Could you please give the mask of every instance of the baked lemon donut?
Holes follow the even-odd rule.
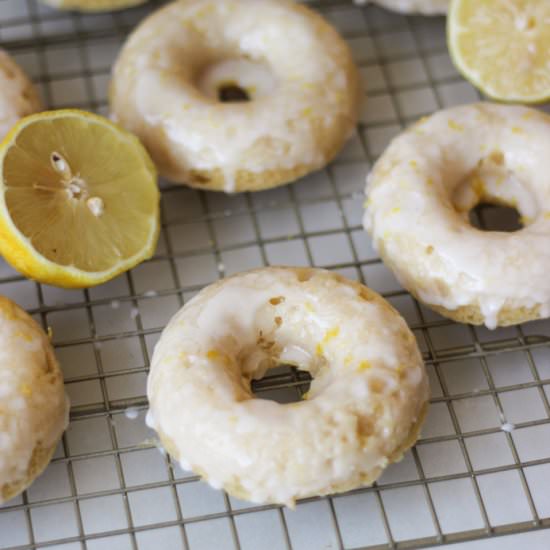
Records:
[[[85,12],[98,12],[118,10],[135,6],[145,3],[148,0],[41,0],[43,3],[56,8],[68,10],[73,10]]]
[[[377,294],[362,285],[322,269],[264,268],[234,276],[207,287],[176,314],[163,333],[154,353],[148,385],[150,405],[149,421],[169,453],[187,469],[192,469],[216,488],[223,488],[234,496],[256,502],[283,503],[292,506],[296,499],[348,490],[373,482],[387,465],[398,460],[416,440],[427,407],[428,387],[425,369],[413,335],[397,312]],[[313,382],[303,401],[285,405],[253,397],[250,380],[261,378],[268,369],[281,364],[291,364],[312,374]]]
[[[205,189],[230,192],[263,189],[289,182],[328,163],[338,152],[355,127],[360,99],[359,77],[348,47],[335,30],[318,14],[289,0],[178,0],[160,9],[144,21],[131,35],[115,65],[110,93],[111,109],[118,122],[136,134],[149,150],[162,175],[174,181]]]
[[[368,178],[365,225],[382,257],[403,285],[422,301],[443,315],[462,322],[486,325],[491,328],[547,317],[550,313],[550,181],[546,167],[550,145],[550,117],[541,112],[518,106],[479,103],[445,110],[419,122],[393,141],[377,163]],[[516,207],[522,218],[523,228],[515,232],[482,231],[469,224],[468,212],[482,201]]]
[[[403,13],[419,13],[425,15],[433,15],[446,14],[448,10],[451,0],[371,0],[372,2],[390,10],[391,10]]]
[[[12,498],[24,490],[46,467],[68,422],[68,402],[65,395],[62,375],[47,336],[30,316],[7,298],[0,297],[0,503]]]
[[[41,109],[41,103],[38,94],[30,81],[24,73],[16,63],[5,51],[0,49],[0,140],[4,138],[13,125],[21,118],[25,116],[36,112]]]

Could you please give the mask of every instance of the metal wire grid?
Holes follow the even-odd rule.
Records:
[[[51,326],[73,404],[71,425],[46,474],[23,495],[0,509],[0,548],[121,549],[221,549],[416,548],[538,530],[550,526],[550,323],[542,322],[493,332],[454,324],[424,309],[399,287],[374,254],[360,223],[364,174],[392,135],[413,119],[441,107],[477,98],[476,94],[453,70],[445,49],[443,20],[394,16],[372,7],[357,7],[344,0],[310,1],[338,26],[351,43],[369,88],[369,97],[356,135],[341,156],[326,170],[292,186],[259,194],[228,197],[165,186],[163,193],[163,231],[158,251],[152,261],[100,288],[70,293],[26,281],[4,264],[0,268],[0,291],[21,303],[46,327]],[[280,263],[326,266],[377,288],[402,312],[416,334],[432,379],[432,408],[422,438],[401,464],[392,467],[375,486],[341,496],[303,501],[294,513],[279,507],[250,505],[209,489],[158,452],[142,421],[146,410],[145,381],[151,351],[165,322],[187,299],[212,280],[245,268]],[[74,106],[106,112],[106,86],[115,50],[137,21],[161,2],[125,12],[99,16],[84,16],[51,11],[30,0],[0,0],[0,41],[35,78],[49,107]],[[255,389],[263,396],[288,400],[288,391],[303,392],[306,374],[282,369],[261,380]]]

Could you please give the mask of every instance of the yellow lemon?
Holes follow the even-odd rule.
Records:
[[[147,0],[42,0],[43,3],[61,9],[92,12],[111,11],[122,9],[142,4]]]
[[[78,110],[59,110],[32,115],[21,120],[6,137],[0,146],[0,252],[13,267],[27,276],[38,281],[67,288],[81,288],[100,284],[133,267],[153,254],[159,234],[159,193],[156,181],[156,171],[147,153],[137,138],[102,117]]]
[[[547,100],[550,96],[550,65],[549,61],[550,41],[550,0],[452,0],[448,18],[448,44],[454,63],[464,76],[489,97],[502,101],[526,103],[537,103]]]

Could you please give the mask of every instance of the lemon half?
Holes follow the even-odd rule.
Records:
[[[42,0],[43,3],[56,8],[68,10],[97,12],[118,10],[135,6],[142,4],[148,0]]]
[[[448,44],[454,63],[463,75],[484,93],[493,99],[510,102],[535,103],[546,101],[550,96],[550,0],[452,0],[448,18]]]
[[[156,246],[159,230],[159,194],[155,167],[137,138],[102,117],[78,110],[61,110],[32,115],[21,120],[11,131],[0,146],[0,252],[13,267],[27,276],[38,281],[67,288],[81,288],[100,284],[131,268],[152,255]]]

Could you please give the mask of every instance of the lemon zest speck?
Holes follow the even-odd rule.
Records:
[[[317,344],[316,349],[316,355],[322,355],[324,348],[324,344],[328,343],[331,340],[338,336],[339,332],[340,332],[340,328],[336,326],[326,332],[321,342]]]
[[[27,332],[22,331],[18,331],[16,334],[17,337],[22,339],[26,341],[26,342],[30,342],[33,340],[32,335],[31,335]]]
[[[340,332],[340,328],[337,326],[330,329],[328,330],[325,335],[322,342],[326,343],[332,339],[338,336]]]
[[[521,224],[525,226],[533,222],[533,218],[528,216],[521,216],[519,220]]]
[[[454,120],[453,119],[449,119],[448,124],[449,128],[455,131],[461,132],[464,131],[464,127],[458,123]]]
[[[484,181],[480,178],[479,177],[475,177],[472,183],[472,188],[478,197],[483,196],[486,192],[486,185]]]

